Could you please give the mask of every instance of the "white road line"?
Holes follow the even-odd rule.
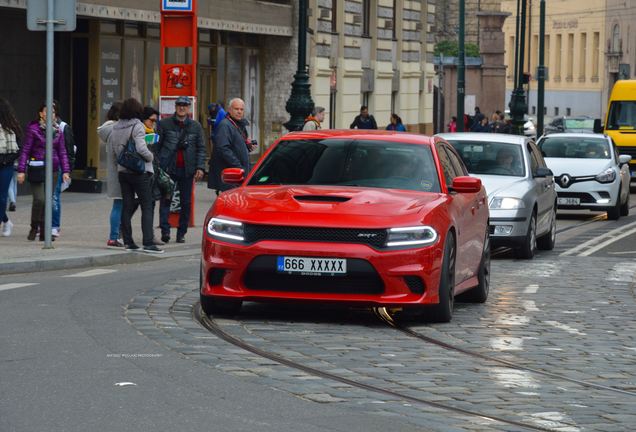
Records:
[[[494,337],[490,339],[490,345],[492,349],[500,351],[516,351],[523,350],[523,338],[514,337],[508,336],[503,336],[501,337]]]
[[[552,326],[556,328],[567,332],[571,334],[580,335],[586,335],[586,333],[579,331],[579,330],[562,323],[560,323],[556,321],[545,321],[545,323]]]
[[[525,300],[521,302],[525,310],[529,312],[535,312],[540,310],[540,309],[536,307],[536,303],[534,301],[530,300]]]
[[[608,252],[608,254],[613,255],[623,255],[632,254],[636,254],[636,251],[618,251],[614,252]]]
[[[8,290],[25,287],[29,286],[38,285],[38,283],[10,283],[6,284],[0,284],[0,291]]]
[[[78,273],[71,275],[67,275],[63,277],[90,277],[117,272],[117,270],[111,269],[92,269],[94,270],[90,270]]]
[[[509,314],[502,314],[497,318],[496,323],[500,325],[511,325],[515,326],[520,325],[527,325],[530,321],[528,317],[524,316]]]
[[[605,247],[614,242],[635,232],[636,232],[636,222],[631,223],[612,230],[598,237],[593,238],[579,245],[560,254],[560,256],[566,256],[578,254],[578,256],[587,256]]]
[[[540,285],[534,284],[530,284],[532,285],[528,285],[523,292],[523,293],[528,294],[533,294],[537,293],[539,286]]]

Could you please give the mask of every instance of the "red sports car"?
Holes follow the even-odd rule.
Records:
[[[440,138],[388,131],[328,130],[287,134],[272,145],[247,177],[241,168],[229,168],[222,172],[223,181],[241,186],[220,194],[206,216],[202,247],[200,301],[206,314],[233,314],[238,312],[243,301],[302,300],[404,308],[415,307],[422,311],[422,319],[444,323],[452,318],[454,298],[459,295],[468,301],[484,302],[488,296],[490,263],[487,196],[479,179],[468,176],[466,169],[453,147]]]

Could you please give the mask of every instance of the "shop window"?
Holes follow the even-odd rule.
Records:
[[[127,22],[124,25],[124,35],[129,36],[137,36],[137,37],[141,36],[141,24],[137,23]]]
[[[160,38],[160,26],[149,24],[146,27],[146,33],[147,37],[156,38]]]
[[[160,45],[159,41],[146,41],[146,61],[145,84],[145,104],[155,107],[159,107],[160,85]]]
[[[202,43],[211,43],[211,34],[209,30],[199,30],[199,42]]]
[[[118,26],[116,22],[113,22],[103,21],[101,22],[100,23],[100,32],[103,34],[117,34],[118,32]]]
[[[144,40],[128,39],[124,41],[124,72],[123,76],[124,92],[124,98],[132,97],[140,101],[144,101],[143,93],[145,80],[144,73]]]

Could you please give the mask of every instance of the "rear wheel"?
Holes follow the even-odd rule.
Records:
[[[623,216],[627,216],[629,215],[630,205],[630,194],[628,191],[627,196],[625,203],[620,207],[620,215]]]
[[[555,209],[552,215],[551,225],[549,232],[543,236],[537,239],[537,245],[538,249],[545,250],[553,250],[555,245],[556,239],[556,233],[557,229],[556,224],[556,203],[555,205]]]
[[[445,244],[440,281],[438,290],[439,292],[439,303],[425,308],[423,317],[426,322],[447,322],[451,321],[452,317],[454,302],[455,273],[456,253],[456,247],[453,233],[449,233]]]
[[[478,285],[466,292],[458,296],[457,299],[461,301],[475,303],[484,303],[487,299],[489,294],[490,280],[491,255],[490,250],[490,241],[489,234],[487,231],[485,239],[483,251],[478,272]]]
[[[524,244],[515,250],[515,254],[516,258],[523,259],[531,259],[534,257],[536,250],[536,214],[537,213],[533,212],[529,224]]]

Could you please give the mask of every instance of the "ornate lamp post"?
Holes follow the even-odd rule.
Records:
[[[515,88],[512,92],[509,105],[513,126],[513,133],[523,136],[524,116],[527,112],[527,104],[523,87],[524,54],[525,42],[526,8],[526,0],[517,0],[517,17],[516,46],[515,73]],[[521,2],[521,22],[519,22],[519,2]]]
[[[305,118],[310,114],[314,107],[314,103],[311,97],[309,78],[307,71],[306,62],[307,28],[307,4],[308,0],[299,0],[298,51],[298,62],[297,71],[294,77],[291,94],[286,104],[286,111],[290,113],[291,117],[289,121],[283,125],[290,131],[297,131],[302,130]]]

